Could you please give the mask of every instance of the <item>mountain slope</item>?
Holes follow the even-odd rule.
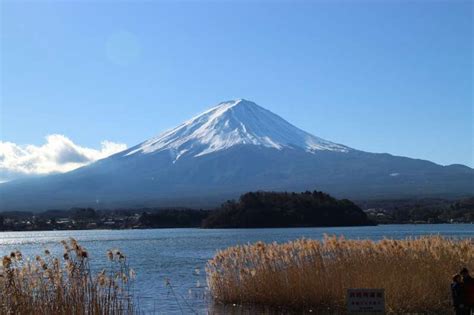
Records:
[[[339,197],[360,198],[382,198],[428,196],[460,196],[473,194],[474,170],[463,166],[441,166],[428,161],[360,151],[316,137],[297,128],[276,115],[249,101],[239,100],[222,103],[177,127],[127,150],[87,166],[68,173],[27,180],[20,180],[0,185],[0,210],[13,210],[63,208],[78,206],[111,207],[137,207],[166,205],[181,206],[211,206],[250,190],[277,190],[298,191],[315,189],[325,191]]]

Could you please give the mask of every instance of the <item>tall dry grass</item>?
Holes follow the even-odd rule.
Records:
[[[344,312],[346,288],[384,288],[386,293],[386,308],[389,313],[430,313],[448,314],[452,313],[450,290],[451,275],[464,266],[474,270],[474,239],[456,240],[437,236],[400,240],[391,240],[387,239],[377,242],[369,240],[349,240],[342,238],[325,236],[323,241],[303,239],[282,244],[267,244],[260,242],[252,245],[236,246],[221,251],[207,264],[208,282],[212,296],[217,302],[226,303],[253,304],[276,306],[296,309],[315,308]]]
[[[18,251],[3,257],[0,269],[0,314],[134,314],[135,310],[130,292],[130,278],[134,278],[133,271],[128,267],[125,256],[118,251],[109,251],[107,255],[110,261],[110,267],[92,275],[88,252],[73,239],[68,242],[63,241],[64,253],[62,258],[53,257],[47,249],[42,256],[37,256],[33,259],[26,258]]]

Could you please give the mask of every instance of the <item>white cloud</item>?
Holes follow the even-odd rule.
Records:
[[[125,144],[106,141],[101,142],[101,148],[98,150],[77,145],[64,135],[54,134],[46,137],[46,143],[40,146],[30,145],[20,145],[10,142],[4,142],[0,141],[0,182],[8,181],[14,179],[29,176],[41,175],[66,172],[88,164],[121,151],[127,148]]]

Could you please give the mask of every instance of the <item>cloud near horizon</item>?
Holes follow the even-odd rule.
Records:
[[[0,182],[3,182],[25,177],[67,172],[88,164],[126,149],[127,144],[111,142],[106,140],[101,142],[101,149],[94,149],[80,146],[76,144],[66,136],[58,134],[53,134],[46,137],[46,143],[39,146],[33,145],[20,145],[10,142],[4,142],[0,141]]]

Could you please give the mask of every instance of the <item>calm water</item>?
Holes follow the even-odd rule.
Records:
[[[261,229],[239,229],[217,230],[185,229],[127,230],[114,231],[106,230],[72,231],[23,232],[0,232],[0,252],[2,256],[18,248],[25,255],[41,254],[45,248],[57,254],[62,254],[62,248],[59,242],[70,237],[76,238],[88,251],[94,266],[101,267],[107,263],[105,254],[108,249],[118,248],[126,254],[132,267],[138,273],[135,285],[141,310],[147,313],[167,314],[194,313],[205,314],[209,301],[204,270],[205,262],[212,257],[218,249],[222,249],[229,246],[262,240],[268,242],[283,242],[303,237],[321,239],[325,233],[333,235],[343,235],[350,239],[367,238],[378,240],[384,238],[403,238],[410,236],[430,235],[439,234],[452,237],[465,238],[469,237],[474,238],[474,225],[394,225],[370,227],[323,228]],[[173,295],[165,285],[164,278],[169,278],[177,295]]]

